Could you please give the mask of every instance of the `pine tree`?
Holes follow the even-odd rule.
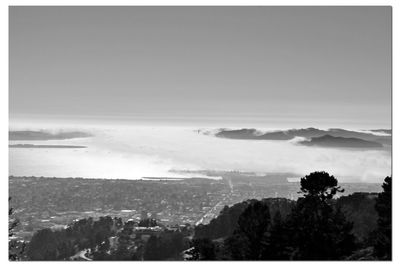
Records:
[[[325,172],[314,172],[301,179],[301,191],[304,196],[298,199],[296,205],[288,219],[288,224],[292,238],[292,259],[303,260],[338,260],[350,254],[355,248],[355,239],[351,232],[352,228],[352,224],[347,221],[340,209],[334,208],[331,200],[337,192],[343,192],[343,190],[339,187],[336,178]]]

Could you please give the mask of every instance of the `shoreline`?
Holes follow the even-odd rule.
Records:
[[[89,177],[91,178],[83,177],[72,177],[38,176],[23,176],[9,175],[8,178],[16,179],[19,178],[44,179],[67,179],[80,180],[97,181],[114,182],[119,181],[126,182],[149,181],[166,181],[170,182],[175,181],[208,181],[212,182],[213,181],[220,181],[225,180],[229,181],[231,178],[226,176],[222,176],[218,179],[210,177],[211,178],[203,177],[185,177],[181,178],[177,177],[144,177],[137,179],[115,178],[97,178]],[[381,185],[381,182],[367,182],[355,181],[351,182],[347,181],[348,182],[340,182],[340,184],[355,184],[376,185]],[[300,176],[296,182],[290,178],[285,182],[279,183],[275,183],[272,185],[295,185],[300,183]],[[239,179],[243,181],[249,180],[252,178],[244,177],[238,178],[236,175],[235,179]],[[263,180],[267,182],[270,181],[267,179],[260,179],[263,177],[255,177],[259,180]]]

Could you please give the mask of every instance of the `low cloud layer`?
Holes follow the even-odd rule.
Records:
[[[334,175],[342,182],[348,181],[381,182],[384,177],[391,174],[391,153],[383,150],[371,150],[367,151],[308,147],[296,145],[300,138],[296,138],[290,141],[270,141],[236,140],[217,138],[206,135],[192,128],[174,127],[153,127],[149,126],[133,127],[102,126],[96,127],[78,128],[94,134],[92,138],[47,141],[46,144],[69,145],[86,145],[88,149],[75,149],[49,151],[41,149],[16,149],[10,150],[10,175],[25,175],[66,177],[73,176],[96,178],[129,178],[134,179],[148,176],[161,177],[185,177],[183,173],[170,172],[171,169],[180,170],[193,170],[252,171],[260,173],[273,172],[292,172],[301,176],[316,170],[324,170]]]

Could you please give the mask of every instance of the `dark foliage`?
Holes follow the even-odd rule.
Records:
[[[27,250],[27,254],[30,260],[65,260],[79,251],[87,249],[93,249],[98,245],[100,245],[116,232],[117,229],[122,227],[122,222],[120,218],[112,218],[108,216],[106,217],[101,217],[98,221],[94,221],[92,218],[82,219],[72,224],[65,229],[54,231],[50,229],[43,229],[36,232],[29,243]]]
[[[343,214],[340,209],[335,210],[330,206],[314,198],[306,198],[298,201],[297,205],[287,222],[288,229],[291,236],[291,242],[289,245],[293,251],[291,255],[290,259],[303,260],[331,260],[338,259],[350,254],[355,248],[354,237],[351,233],[352,228],[352,224],[347,222]]]
[[[195,228],[195,238],[205,238],[216,239],[221,237],[225,237],[231,235],[236,228],[239,217],[244,210],[248,205],[249,203],[246,201],[234,205],[231,207],[225,206],[221,211],[218,217],[212,220],[211,220],[210,224],[206,225],[201,224]]]
[[[302,178],[300,183],[301,185],[301,191],[308,197],[316,197],[323,201],[333,198],[337,192],[343,192],[344,190],[339,187],[337,179],[334,176],[330,175],[326,172],[322,171],[323,172],[314,172],[309,174]]]
[[[209,224],[205,225],[199,224],[195,229],[195,238],[209,238],[213,240],[220,238],[225,238],[232,235],[238,225],[238,221],[239,217],[243,212],[252,202],[256,202],[256,200],[248,200],[236,204],[230,207],[226,206],[222,209],[218,217],[214,218]],[[261,201],[269,206],[270,216],[273,216],[278,210],[284,218],[290,213],[293,206],[294,202],[287,199],[281,198],[268,198]]]
[[[355,249],[355,239],[352,233],[352,223],[348,222],[340,208],[333,208],[332,199],[335,194],[343,191],[338,187],[336,178],[325,172],[314,172],[301,179],[301,190],[304,194],[304,197],[298,199],[297,203],[290,216],[287,223],[290,229],[292,250],[291,259],[302,260],[337,260],[351,254]]]
[[[286,223],[281,214],[280,211],[277,211],[274,216],[272,222],[270,230],[267,232],[263,242],[262,243],[262,248],[261,259],[266,260],[284,260],[289,258],[292,251],[291,244],[290,246],[291,237],[290,232],[286,224]]]
[[[230,236],[225,236],[224,245],[228,259],[238,260],[337,260],[346,258],[356,249],[355,238],[352,232],[353,225],[346,218],[340,207],[333,198],[336,193],[344,191],[338,186],[336,178],[324,172],[314,172],[301,179],[301,190],[304,195],[296,203],[285,205],[292,206],[292,210],[282,215],[279,208],[273,211],[268,207],[277,205],[267,204],[268,200],[258,201],[254,200],[245,202],[238,206],[247,206],[237,219],[236,228]],[[199,231],[212,235],[211,230],[219,228],[210,222],[210,227],[202,226]],[[230,213],[226,207],[220,215],[223,216]],[[216,232],[217,237],[221,232]]]
[[[144,253],[143,258],[145,260],[156,260],[179,259],[179,254],[185,247],[183,238],[183,234],[179,232],[171,232],[167,231],[159,236],[151,236],[146,244]]]
[[[142,219],[139,223],[138,225],[141,227],[152,227],[157,226],[157,223],[155,219],[149,218],[145,218],[147,219]]]
[[[239,218],[238,223],[238,229],[233,233],[239,235],[246,239],[245,243],[247,243],[246,252],[246,259],[252,260],[256,260],[260,259],[261,251],[261,242],[270,225],[270,215],[268,205],[260,201],[256,201],[248,206]]]
[[[377,224],[378,214],[375,208],[377,194],[373,193],[356,193],[338,198],[336,202],[336,206],[342,210],[348,221],[353,223],[353,228],[352,233],[356,236],[357,242],[363,245],[368,245],[368,240],[370,232],[377,228]]]
[[[10,239],[8,243],[9,249],[9,260],[12,261],[18,261],[23,259],[25,250],[26,247],[25,242],[19,241],[12,239]],[[9,223],[8,234],[9,238],[13,237],[14,235],[14,230],[19,224],[19,220],[13,216],[15,210],[11,207],[9,207],[9,213],[8,211],[9,219]],[[9,197],[9,202],[11,201],[11,197]]]
[[[192,248],[192,249],[189,253],[190,257],[191,255],[191,260],[214,260],[217,258],[216,255],[216,245],[210,239],[206,238],[197,238],[199,239],[194,239],[191,244]]]
[[[386,177],[382,186],[383,192],[379,194],[376,203],[375,207],[379,217],[377,223],[378,223],[378,227],[375,233],[375,239],[374,248],[376,256],[382,259],[387,260],[392,260],[392,197],[392,177]]]
[[[262,247],[261,243],[264,238],[265,233],[267,232],[270,225],[270,214],[268,206],[265,202],[257,201],[252,201],[249,205],[239,217],[237,229],[234,231],[233,235],[226,240],[227,249],[232,257],[239,260],[259,260],[261,257],[261,253]]]

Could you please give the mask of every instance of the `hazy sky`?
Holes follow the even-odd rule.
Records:
[[[100,116],[184,117],[191,119],[202,117],[228,117],[241,121],[256,118],[309,121],[311,125],[329,121],[345,121],[374,126],[390,126],[391,112],[391,7],[10,7],[10,117],[27,115]]]

